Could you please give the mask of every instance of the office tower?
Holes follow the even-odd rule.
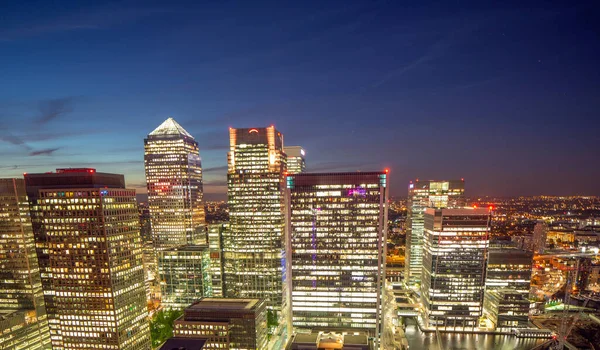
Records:
[[[447,330],[471,330],[478,326],[479,318],[482,314],[482,307],[485,283],[485,276],[489,235],[490,212],[484,209],[442,209],[426,208],[424,218],[424,237],[423,272],[421,288],[421,299],[425,309],[424,321],[427,327],[437,327]]]
[[[189,338],[206,340],[203,349],[211,350],[230,349],[267,349],[267,319],[266,304],[264,300],[254,299],[208,298],[204,298],[185,309],[183,315],[174,322],[174,329],[173,333],[176,338]]]
[[[212,281],[209,273],[210,263],[210,259],[209,250],[207,245],[189,245],[157,251],[158,259],[159,274],[161,282],[162,304],[165,308],[181,309],[186,307],[205,296],[212,296]]]
[[[293,326],[299,328],[329,330],[365,331],[378,338],[381,325],[381,296],[385,273],[385,251],[387,232],[387,176],[387,172],[315,173],[287,176],[286,205],[286,231],[289,252],[288,269],[292,273],[287,287],[291,291]]]
[[[205,215],[203,203],[202,171],[198,145],[194,138],[172,118],[168,118],[145,138],[145,167],[151,223],[155,247],[158,250],[191,244],[206,243],[205,222]]]
[[[208,235],[210,258],[210,274],[212,281],[212,287],[213,297],[223,297],[223,255],[222,251],[223,247],[223,231],[227,229],[228,225],[229,224],[222,223],[218,224],[212,224],[208,225]]]
[[[230,229],[223,232],[224,254],[224,270],[225,296],[241,298],[265,298],[270,312],[277,316],[280,327],[276,330],[277,334],[285,330],[284,339],[290,336],[288,324],[283,322],[287,317],[287,300],[284,299],[283,282],[286,276],[283,270],[285,255],[284,232],[284,173],[286,169],[286,159],[283,149],[283,135],[272,126],[265,128],[239,129],[230,129],[230,150],[228,154],[228,200],[230,220]]]
[[[533,231],[532,240],[534,253],[539,254],[543,254],[546,247],[547,234],[548,230],[548,226],[545,222],[540,220],[535,225]]]
[[[24,181],[20,179],[0,179],[0,349],[26,349],[35,350],[50,349],[50,338],[39,269],[35,248],[34,235],[32,230],[28,203]]]
[[[495,328],[507,329],[514,328],[523,328],[528,326],[528,317],[530,306],[529,297],[533,258],[533,252],[525,250],[510,248],[490,248],[488,254],[488,262],[486,280],[486,287],[484,299],[484,313],[491,322]]]
[[[306,167],[305,160],[305,150],[300,146],[287,146],[283,148],[287,158],[287,170],[288,174],[297,174],[305,172]]]
[[[464,190],[464,180],[442,181],[426,180],[428,181],[421,181],[417,180],[409,184],[407,207],[407,226],[405,257],[405,279],[408,286],[418,288],[421,282],[423,254],[424,226],[424,213],[426,208],[445,208],[462,207],[465,205]]]
[[[53,349],[102,349],[141,350],[150,348],[150,336],[147,312],[139,221],[135,191],[125,188],[123,175],[100,173],[90,168],[78,169],[57,169],[56,173],[26,174],[25,181],[29,201]]]

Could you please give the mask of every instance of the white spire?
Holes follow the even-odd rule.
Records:
[[[171,117],[169,117],[159,126],[149,134],[149,136],[156,135],[180,135],[189,137],[193,139],[192,135],[190,134],[180,125]]]

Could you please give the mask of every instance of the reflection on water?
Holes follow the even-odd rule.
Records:
[[[414,322],[408,321],[408,325],[406,329],[406,336],[411,350],[416,349],[447,350],[478,350],[483,349],[506,350],[528,350],[539,344],[543,343],[545,339],[518,338],[506,335],[470,334],[462,334],[440,333],[442,349],[438,346],[435,333],[421,333]]]

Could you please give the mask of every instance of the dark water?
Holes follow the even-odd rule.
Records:
[[[474,350],[483,349],[506,350],[528,350],[546,341],[543,339],[517,338],[513,336],[505,335],[469,334],[461,334],[441,333],[440,336],[442,344],[442,349],[438,346],[435,333],[422,333],[413,322],[409,322],[406,329],[406,335],[410,349],[452,350]]]

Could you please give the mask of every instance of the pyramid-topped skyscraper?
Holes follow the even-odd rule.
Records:
[[[191,244],[205,243],[206,239],[205,228],[205,216],[203,200],[202,170],[198,144],[192,136],[172,118],[168,118],[159,126],[149,134],[145,141],[145,167],[149,206],[154,244],[157,251]]]

